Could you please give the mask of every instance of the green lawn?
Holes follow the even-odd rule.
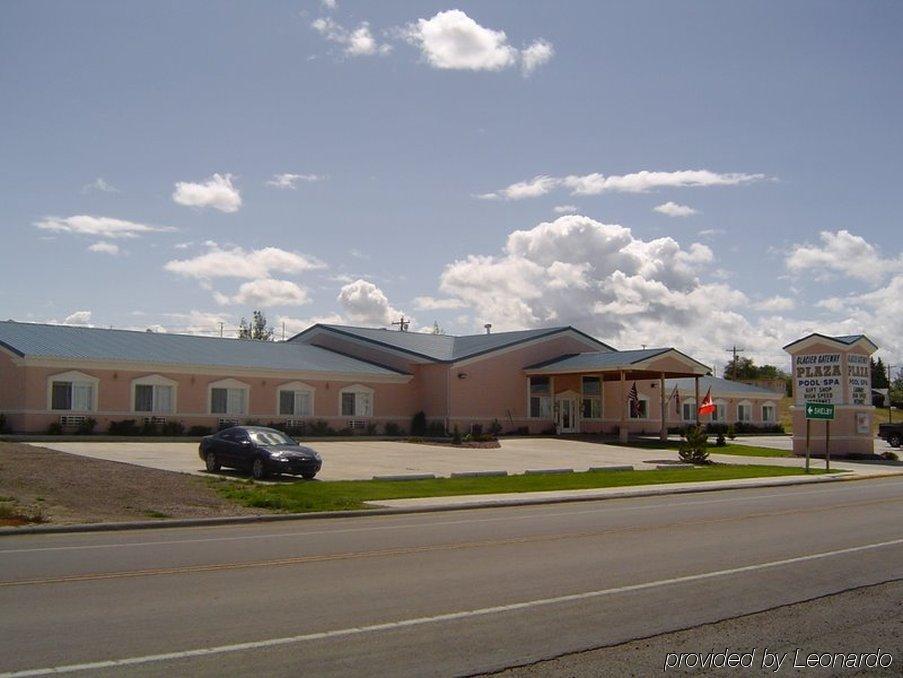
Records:
[[[633,486],[654,484],[800,475],[805,473],[802,468],[753,465],[715,465],[691,468],[639,471],[610,471],[547,475],[518,475],[503,477],[393,481],[301,481],[277,485],[265,485],[224,481],[210,481],[221,495],[246,506],[293,512],[344,510],[367,508],[366,502],[387,499],[544,491]]]
[[[759,457],[793,457],[792,453],[788,451],[733,443],[728,442],[724,447],[716,447],[711,440],[708,447],[708,451],[713,454],[722,454]],[[627,443],[622,443],[615,440],[606,442],[613,445],[646,449],[655,449],[678,450],[680,442],[673,440],[665,441],[649,439],[641,440],[632,440]]]

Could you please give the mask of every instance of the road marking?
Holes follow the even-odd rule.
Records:
[[[766,511],[734,516],[642,526],[628,526],[598,530],[544,534],[520,537],[381,549],[362,551],[290,557],[255,561],[233,562],[149,568],[133,570],[87,573],[22,580],[0,581],[0,589],[13,587],[103,581],[152,576],[193,574],[268,567],[293,566],[324,562],[410,555],[414,554],[561,541],[574,539],[597,538],[610,535],[703,526],[738,522],[748,520],[852,508],[903,501],[903,497],[838,504],[827,508],[807,508]]]
[[[0,674],[0,678],[14,678],[123,667],[281,646],[306,642],[352,636],[486,616],[601,597],[717,578],[883,548],[903,544],[903,538],[773,561],[648,582],[483,608],[333,630],[307,634],[158,654],[26,670]]]
[[[727,503],[738,503],[776,498],[795,497],[818,494],[823,495],[828,491],[847,491],[862,490],[861,486],[839,485],[825,485],[813,490],[797,491],[792,494],[780,493],[726,497],[717,499],[681,501],[635,506],[610,506],[572,511],[536,512],[526,514],[431,522],[425,522],[319,530],[232,536],[98,544],[6,549],[0,549],[0,555],[53,551],[87,550],[138,547],[267,539],[298,538],[313,536],[418,528],[426,526],[444,527],[448,526],[520,520],[532,520],[538,518],[551,518],[624,511],[650,510]],[[236,524],[173,529],[218,529],[258,527],[262,524]],[[393,516],[373,516],[373,518],[390,518]],[[45,535],[60,537],[73,535]],[[686,495],[675,495],[676,500]],[[631,499],[631,497],[620,497],[617,499]],[[168,529],[162,524],[161,529]],[[499,509],[510,508],[500,506]]]

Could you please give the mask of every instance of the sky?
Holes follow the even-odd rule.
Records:
[[[787,364],[782,345],[810,332],[870,335],[890,363],[903,363],[902,128],[903,4],[896,2],[352,2],[54,2],[10,0],[0,4],[0,210],[0,319],[181,332],[230,334],[257,308],[287,337],[316,321],[387,327],[403,313],[415,332],[434,328],[455,334],[571,324],[619,348],[676,346],[720,370],[735,344],[758,363]]]

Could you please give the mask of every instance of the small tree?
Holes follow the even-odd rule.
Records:
[[[423,411],[419,411],[412,417],[411,428],[411,434],[415,436],[421,436],[425,434],[427,429],[426,415]]]
[[[705,464],[709,463],[708,458],[709,454],[707,450],[707,434],[703,426],[695,426],[687,430],[684,441],[681,444],[678,453],[682,461],[694,464]]]
[[[250,323],[243,317],[240,322],[238,334],[238,338],[242,339],[264,341],[274,341],[274,330],[267,326],[267,320],[262,311],[255,310],[252,315],[252,319]]]

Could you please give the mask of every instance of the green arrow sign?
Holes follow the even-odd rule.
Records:
[[[835,404],[805,403],[805,413],[806,419],[815,420],[835,420]]]

